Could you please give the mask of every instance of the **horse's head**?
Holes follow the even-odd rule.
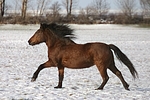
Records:
[[[71,40],[68,42],[74,42],[70,39],[73,38],[74,38],[74,34],[72,34],[73,30],[71,28],[70,29],[68,25],[60,24],[53,23],[49,24],[41,24],[40,29],[37,30],[34,35],[30,38],[28,42],[29,42],[30,45],[35,45],[43,42],[47,42],[45,43],[49,46],[54,45],[55,42],[59,40],[68,40],[66,41]]]
[[[46,28],[45,24],[41,24],[40,29],[38,29],[35,33],[28,41],[28,42],[30,45],[34,45],[39,44],[46,41],[45,30],[45,26]]]

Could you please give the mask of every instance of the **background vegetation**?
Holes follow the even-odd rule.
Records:
[[[101,24],[109,23],[122,24],[145,24],[149,25],[150,23],[150,0],[139,0],[141,8],[139,12],[139,10],[137,6],[137,1],[135,0],[114,0],[116,5],[119,10],[118,11],[110,12],[110,4],[106,1],[108,0],[94,0],[88,5],[84,8],[78,8],[78,0],[62,0],[51,3],[53,2],[50,0],[14,0],[12,4],[6,3],[6,0],[0,0],[0,23],[3,24],[37,24],[43,22],[49,22],[68,23],[89,24],[94,24],[92,23]],[[73,12],[78,12],[76,13]]]

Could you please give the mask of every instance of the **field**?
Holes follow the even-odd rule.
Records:
[[[129,26],[113,25],[107,24],[109,25],[71,25],[77,38],[73,40],[77,43],[98,42],[104,42],[108,44],[114,44],[120,48],[129,58],[133,63],[135,67],[139,74],[139,78],[134,80],[131,75],[127,67],[122,64],[115,58],[116,66],[122,73],[125,79],[130,85],[130,91],[126,91],[123,87],[119,79],[113,74],[108,69],[108,73],[110,78],[108,82],[102,91],[94,90],[99,87],[99,86],[102,81],[101,77],[95,65],[87,69],[65,69],[65,74],[62,89],[53,89],[57,85],[58,79],[58,75],[57,68],[51,68],[42,70],[36,82],[31,82],[32,75],[39,65],[47,61],[47,48],[45,44],[40,44],[36,46],[29,46],[27,41],[34,33],[39,27],[39,25],[30,25],[26,26],[16,25],[0,25],[0,100],[10,100],[14,99],[32,100],[150,100],[150,29],[146,28],[139,28],[136,26]]]

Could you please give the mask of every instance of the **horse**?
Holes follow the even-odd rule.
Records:
[[[73,34],[74,29],[71,29],[69,25],[64,24],[50,23],[49,24],[43,23],[45,24],[40,24],[40,27],[35,33],[28,41],[29,45],[33,46],[42,43],[46,43],[46,44],[48,48],[48,61],[47,61],[39,66],[37,70],[35,71],[31,80],[31,82],[37,81],[36,80],[40,71],[45,68],[54,67],[58,68],[58,77],[59,79],[58,84],[55,88],[62,88],[62,84],[64,76],[64,69],[66,68],[77,69],[88,68],[94,65],[96,65],[99,71],[103,81],[102,81],[101,85],[96,89],[98,90],[102,90],[109,79],[109,77],[107,73],[107,69],[108,69],[114,73],[121,81],[123,85],[126,90],[129,90],[129,85],[124,79],[121,72],[119,71],[115,65],[113,53],[113,50],[116,56],[121,62],[127,66],[133,78],[137,78],[138,74],[132,63],[129,59],[118,47],[113,44],[107,44],[99,42],[95,42],[83,44],[78,44],[74,42],[72,38],[75,38],[75,34]]]

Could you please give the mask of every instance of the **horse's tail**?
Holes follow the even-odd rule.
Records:
[[[109,45],[110,49],[112,49],[113,50],[117,58],[126,65],[129,69],[133,77],[136,78],[138,77],[138,74],[134,67],[132,63],[126,55],[116,46],[112,44]]]

